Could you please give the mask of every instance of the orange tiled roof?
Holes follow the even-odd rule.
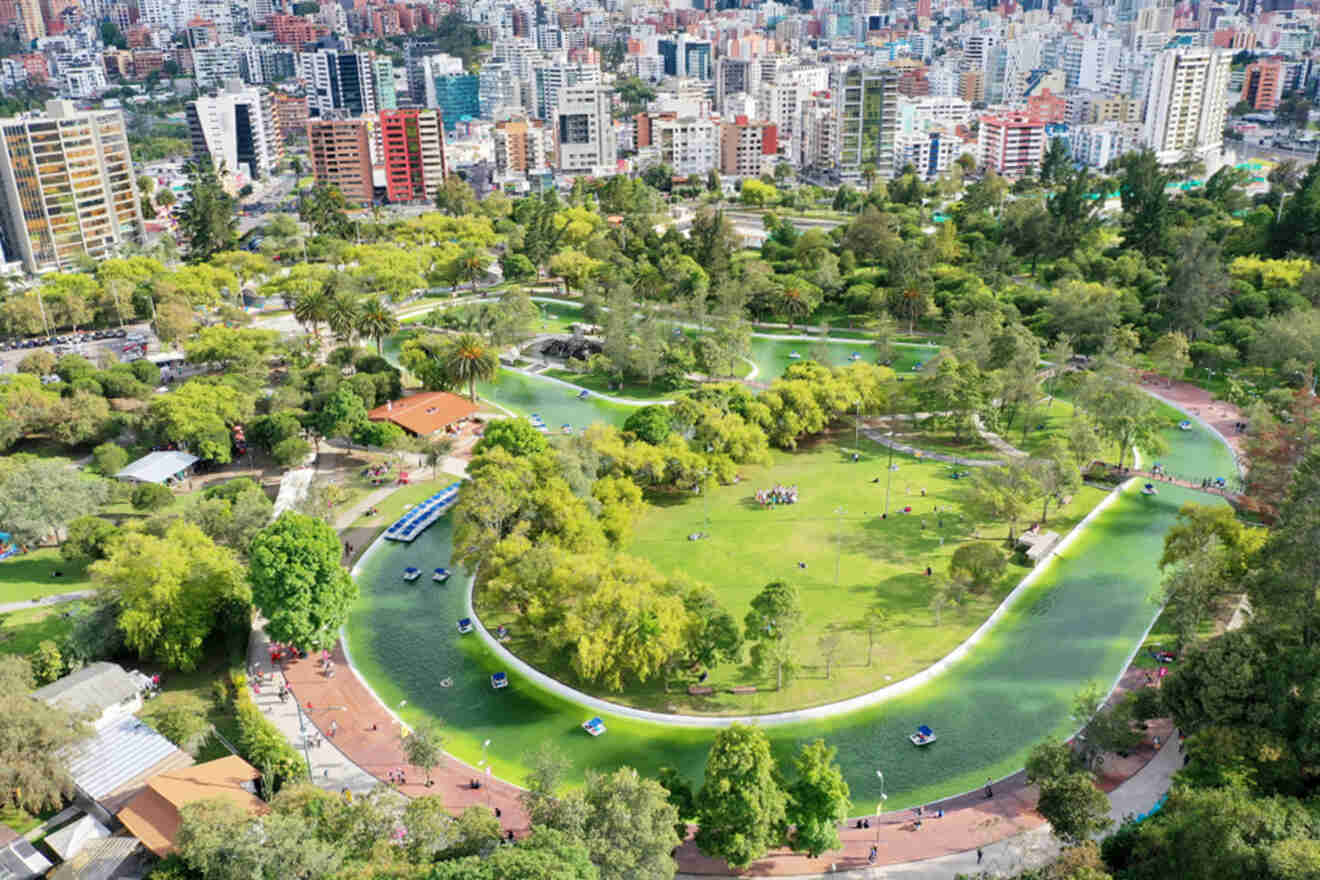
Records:
[[[180,809],[187,804],[216,797],[226,798],[254,813],[266,810],[264,802],[241,786],[246,782],[252,782],[260,778],[260,772],[241,758],[230,756],[221,759],[175,771],[158,774],[147,780],[147,787],[118,813],[117,818],[156,855],[163,857],[173,851],[174,839],[180,827]]]
[[[448,392],[423,392],[375,408],[367,415],[374,421],[389,421],[414,434],[421,436],[429,435],[474,414],[479,408],[465,398]]]

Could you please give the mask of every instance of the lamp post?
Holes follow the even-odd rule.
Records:
[[[886,433],[889,439],[888,450],[888,457],[885,498],[885,508],[884,512],[887,517],[889,511],[890,499],[890,492],[892,481],[894,444],[893,414],[891,414],[890,430]]]
[[[883,812],[884,803],[887,799],[887,795],[885,792],[885,785],[883,772],[878,769],[875,772],[880,781],[881,787],[880,800],[877,805],[876,842],[877,846],[880,841],[880,824],[879,820]]]
[[[486,796],[488,808],[490,805],[491,800],[490,789],[490,781],[492,777],[492,769],[486,758],[487,749],[491,744],[491,739],[484,739],[482,746],[481,758],[476,767],[484,769],[487,778],[485,787],[487,792]]]
[[[835,509],[836,521],[836,559],[835,582],[836,588],[839,583],[841,559],[841,523],[842,517],[846,512],[846,507],[840,506]]]

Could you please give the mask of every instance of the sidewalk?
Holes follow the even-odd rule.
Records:
[[[293,696],[282,702],[279,698],[280,686],[287,683],[281,671],[270,660],[269,641],[259,620],[250,637],[248,656],[249,667],[264,674],[268,683],[251,696],[261,711],[308,761],[311,780],[320,787],[337,792],[347,789],[355,793],[364,793],[375,787],[377,780],[354,764],[334,743],[330,736],[314,746],[309,741],[309,735],[319,734],[318,728],[302,710],[299,699]],[[343,706],[318,706],[321,723],[328,728],[331,718],[338,718],[340,724],[346,726],[350,723]]]
[[[77,600],[93,598],[98,592],[94,590],[84,590],[67,593],[47,596],[36,599],[0,604],[0,614],[28,609],[61,604]]]

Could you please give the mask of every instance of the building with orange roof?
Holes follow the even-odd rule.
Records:
[[[256,795],[256,782],[262,777],[259,771],[240,757],[229,756],[214,761],[152,776],[146,781],[146,788],[119,811],[117,817],[123,825],[157,856],[164,857],[172,853],[181,822],[180,810],[187,804],[218,797],[232,802],[254,814],[265,812],[268,806]]]
[[[370,420],[392,422],[412,435],[424,437],[443,431],[457,430],[458,426],[477,412],[478,406],[466,398],[447,392],[424,392],[384,404],[370,411],[368,415]]]

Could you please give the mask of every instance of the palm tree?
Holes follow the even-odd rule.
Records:
[[[456,281],[467,281],[471,283],[473,293],[477,293],[477,280],[485,275],[491,263],[491,258],[486,252],[473,248],[465,250],[457,259],[454,266]]]
[[[360,316],[360,309],[359,304],[355,296],[347,291],[341,291],[328,298],[326,320],[331,330],[339,341],[351,344],[358,327]]]
[[[295,299],[293,305],[293,313],[296,320],[303,325],[310,327],[318,348],[320,347],[320,324],[328,320],[331,296],[329,292],[323,288],[304,292]]]
[[[375,340],[378,355],[382,355],[383,338],[391,335],[399,329],[400,323],[393,313],[377,296],[364,302],[359,308],[357,320],[357,329],[359,333]]]
[[[477,380],[486,381],[494,377],[498,368],[498,356],[477,334],[463,333],[450,340],[438,355],[440,359],[444,372],[452,384],[456,386],[466,382],[469,387],[469,397],[472,402],[476,403],[475,384]]]
[[[794,283],[788,283],[781,288],[780,296],[784,310],[789,319],[789,328],[792,328],[795,318],[799,316],[805,317],[811,308],[807,300],[803,289]]]

